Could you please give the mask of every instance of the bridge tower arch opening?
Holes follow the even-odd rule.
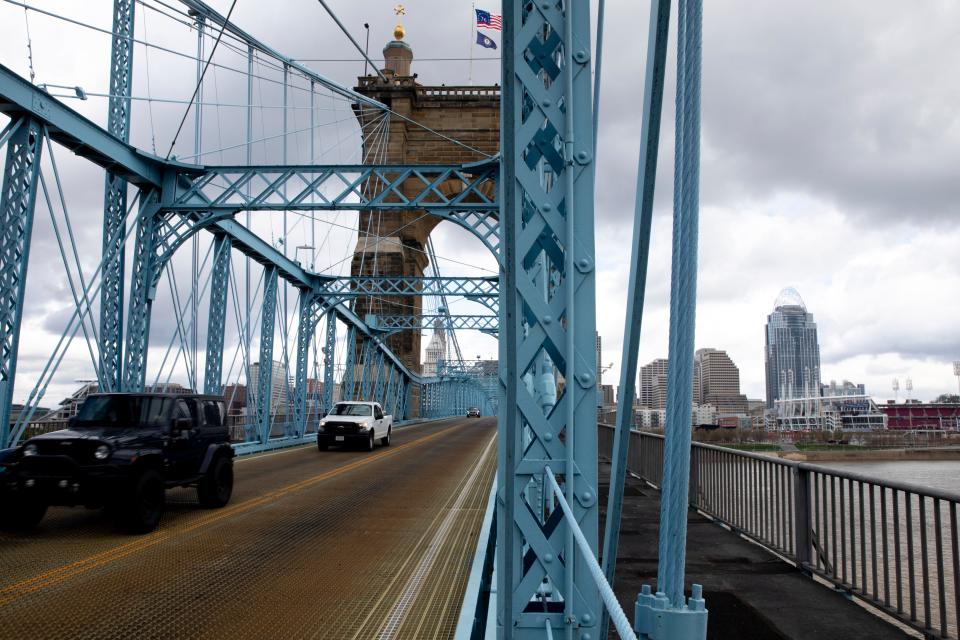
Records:
[[[369,164],[457,165],[483,161],[499,152],[500,86],[431,86],[421,84],[413,70],[413,51],[399,28],[383,50],[385,63],[381,72],[359,77],[356,91],[387,105],[393,112],[387,114],[355,104],[354,111],[361,127],[363,162]],[[358,226],[358,239],[351,265],[351,276],[369,275],[415,277],[423,276],[429,263],[427,245],[430,234],[442,219],[419,209],[400,209],[387,211],[360,211]],[[354,310],[362,319],[368,314],[389,315],[420,315],[423,311],[420,296],[382,298],[362,297],[356,300]],[[421,372],[421,334],[419,329],[395,333],[385,338],[385,342],[412,371]],[[410,177],[399,185],[369,182],[360,186],[367,196],[373,197],[393,188],[408,197],[423,190],[424,184],[418,177]],[[459,180],[446,180],[435,187],[445,196],[456,195],[464,186]],[[410,407],[420,407],[415,389]],[[360,356],[360,345],[358,340],[354,346],[356,356]]]

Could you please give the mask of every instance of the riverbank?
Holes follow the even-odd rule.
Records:
[[[793,461],[806,462],[853,461],[960,461],[960,448],[954,447],[944,448],[875,449],[855,448],[846,449],[782,451],[763,451],[762,453]]]

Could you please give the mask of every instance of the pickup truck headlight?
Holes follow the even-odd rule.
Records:
[[[95,449],[94,454],[94,458],[98,460],[105,460],[109,457],[110,453],[110,449],[105,445],[100,445]]]
[[[35,444],[27,444],[24,448],[23,452],[23,456],[26,457],[37,455],[38,450]]]
[[[369,422],[361,422],[363,423],[358,423],[358,429],[362,431],[364,431],[369,430],[371,426]]]

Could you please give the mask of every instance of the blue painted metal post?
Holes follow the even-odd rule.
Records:
[[[217,235],[214,240],[212,276],[209,305],[207,341],[205,364],[204,393],[218,395],[222,393],[222,366],[231,259],[232,240],[224,235]]]
[[[385,373],[384,368],[384,355],[382,350],[376,348],[376,359],[374,367],[376,378],[373,394],[373,399],[378,402],[384,402],[383,394],[384,392],[384,377]]]
[[[632,423],[640,338],[644,304],[658,154],[671,0],[652,0],[651,5],[647,52],[647,63],[642,110],[642,123],[638,173],[636,189],[630,275],[624,332],[616,422],[602,556],[604,573],[611,587],[614,583],[630,428]],[[607,629],[608,616],[605,611],[603,630]]]
[[[384,411],[392,415],[394,415],[396,411],[394,389],[395,368],[389,364],[386,369],[387,381],[384,392],[383,401],[383,405]]]
[[[352,325],[348,328],[345,345],[346,355],[345,370],[342,383],[342,400],[349,401],[353,400],[355,396],[356,352],[357,348],[355,336],[357,332]]]
[[[127,206],[127,182],[108,170],[105,177],[102,255],[113,257],[103,262],[101,278],[102,284],[100,299],[100,381],[104,391],[121,389],[124,298],[125,232],[125,218]],[[107,130],[122,142],[128,142],[131,110],[131,92],[133,72],[135,0],[114,0],[110,77],[110,92]]]
[[[657,594],[651,594],[647,585],[637,599],[635,627],[641,638],[661,639],[660,630],[668,626],[671,640],[700,640],[706,637],[707,614],[700,587],[693,584],[693,594],[688,602],[684,596],[684,576],[689,488],[693,366],[695,329],[697,257],[699,208],[700,95],[702,0],[680,0],[678,14],[678,38],[673,238],[667,415],[662,486]]]
[[[335,311],[331,310],[326,313],[326,324],[324,354],[324,385],[323,408],[324,413],[330,411],[333,405],[334,399],[335,375],[336,335],[336,316]]]
[[[276,266],[266,266],[264,274],[264,288],[261,317],[260,355],[255,399],[256,407],[256,423],[259,442],[263,444],[269,439],[271,428],[271,415],[273,360],[273,353],[276,313],[278,280],[278,272]]]
[[[564,492],[588,546],[596,555],[598,534],[597,493],[594,221],[593,208],[593,150],[590,63],[590,10],[588,2],[524,2],[508,0],[504,3],[501,210],[503,270],[501,274],[500,379],[502,387],[498,475],[498,636],[505,638],[543,638],[546,624],[570,638],[598,637],[601,607],[598,590],[583,555],[577,552],[572,531],[566,520],[546,523],[536,516],[538,504],[530,504],[526,486],[543,478],[545,461],[563,476]],[[565,385],[553,411],[545,411],[534,388],[528,389],[522,377],[540,375],[544,352],[563,374]],[[562,614],[531,605],[545,586],[564,607]],[[544,254],[543,277],[550,278],[549,298],[545,300],[537,257]],[[531,446],[523,447],[525,431]]]
[[[372,340],[365,338],[362,341],[362,351],[361,355],[362,363],[362,369],[360,385],[360,396],[357,400],[364,401],[369,400],[371,391],[371,362],[373,358],[373,348]]]
[[[312,341],[315,325],[313,321],[315,298],[311,292],[304,290],[300,290],[299,297],[299,316],[297,340],[297,348],[293,415],[292,434],[299,436],[306,433],[307,407],[307,394],[309,355],[309,348]]]
[[[412,386],[407,378],[401,378],[398,390],[398,404],[397,415],[401,421],[408,418],[407,411],[410,401],[410,397],[412,393]]]
[[[8,138],[0,199],[0,333],[0,427],[0,447],[12,446],[10,427],[10,417],[15,378],[27,272],[43,141],[41,125],[29,117],[19,123]]]
[[[139,391],[144,389],[152,305],[156,292],[156,285],[159,274],[157,251],[160,242],[159,235],[159,194],[154,190],[141,190],[140,203],[132,267],[126,339],[126,349],[123,370],[122,391]]]

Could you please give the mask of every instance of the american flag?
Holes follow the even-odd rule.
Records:
[[[491,14],[490,12],[478,9],[475,9],[477,22],[476,24],[477,28],[486,28],[496,30],[502,30],[502,15]]]

